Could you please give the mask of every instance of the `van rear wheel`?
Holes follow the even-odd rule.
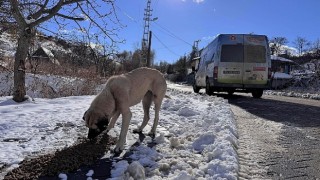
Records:
[[[206,79],[206,86],[205,91],[207,95],[213,95],[213,91],[212,87],[210,87],[209,79]]]
[[[227,92],[229,96],[232,96],[233,95],[235,91],[233,90],[228,90]]]
[[[195,82],[193,84],[193,90],[195,93],[199,93],[200,89],[201,88],[197,86]]]
[[[258,90],[253,90],[252,92],[252,96],[255,98],[261,98],[263,94],[263,90],[261,89],[256,89]]]

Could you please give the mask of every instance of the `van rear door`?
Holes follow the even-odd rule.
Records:
[[[244,58],[243,51],[244,53],[243,40],[243,35],[221,35],[219,40],[221,44],[221,52],[219,65],[218,70],[218,80],[217,78],[218,83],[230,84],[233,87],[242,87],[243,81],[243,66]]]
[[[258,35],[244,35],[244,59],[243,70],[244,72],[243,77],[243,81],[244,87],[256,87],[251,85],[266,85],[268,82],[268,44],[266,36]]]

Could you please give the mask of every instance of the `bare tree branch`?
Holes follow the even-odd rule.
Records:
[[[78,4],[80,9],[82,13],[86,15],[90,20],[90,21],[96,25],[112,42],[113,45],[114,41],[113,39],[106,30],[102,27],[93,19],[87,14],[79,3]]]
[[[45,9],[49,1],[50,0],[46,0],[43,5],[40,5],[41,8],[35,13],[31,15],[30,15],[32,19],[38,19],[43,13],[43,12]]]
[[[11,6],[12,4],[11,10],[15,19],[16,19],[17,23],[21,25],[26,26],[27,24],[24,17],[23,16],[20,12],[19,9],[19,4],[17,0],[10,0]]]
[[[48,15],[46,16],[44,16],[31,23],[30,24],[31,27],[34,27],[50,19],[60,10],[64,3],[64,0],[59,0],[59,2],[52,8],[48,10]]]
[[[64,18],[76,21],[82,21],[86,19],[82,17],[73,17],[65,15],[58,13],[56,15]]]
[[[115,47],[114,45],[119,42],[118,40],[113,38],[118,38],[116,31],[120,29],[114,26],[120,24],[115,12],[114,4],[114,0],[102,0],[98,2],[91,0],[0,0],[0,15],[1,31],[15,26],[16,25],[18,32],[18,44],[15,56],[14,69],[14,88],[13,99],[17,102],[21,102],[25,100],[26,91],[25,88],[25,62],[30,48],[36,35],[37,28],[45,29],[53,34],[57,32],[62,33],[64,28],[72,28],[77,24],[81,29],[85,29],[88,41],[92,40],[99,45],[99,33],[103,34],[102,38],[107,37],[108,41],[103,45],[111,49]],[[105,9],[98,3],[104,3],[111,7],[106,13]],[[78,22],[88,20],[89,24],[86,22],[81,24]],[[79,16],[81,12],[85,17]],[[60,31],[54,31],[57,27]],[[80,36],[79,35],[76,31],[76,36]],[[9,26],[12,22],[13,26]],[[49,24],[48,28],[45,27]]]

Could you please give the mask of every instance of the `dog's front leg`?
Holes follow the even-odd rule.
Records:
[[[144,97],[142,102],[143,106],[144,114],[143,121],[141,125],[141,126],[136,129],[133,130],[134,133],[142,133],[142,132],[144,128],[147,124],[150,118],[150,108],[152,101],[153,95],[150,91],[146,93]]]
[[[122,125],[120,134],[119,139],[116,145],[115,150],[114,149],[115,154],[119,154],[124,148],[124,143],[126,142],[126,138],[130,121],[132,116],[132,114],[129,108],[126,111],[122,112]]]
[[[113,128],[114,128],[114,126],[120,114],[120,112],[118,111],[116,111],[113,116],[112,116],[109,124],[107,128],[108,131]]]

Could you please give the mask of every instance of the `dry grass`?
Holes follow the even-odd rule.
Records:
[[[32,97],[51,98],[63,97],[67,96],[90,95],[96,94],[96,88],[102,84],[106,83],[107,77],[100,77],[96,70],[95,66],[85,67],[76,67],[73,65],[68,64],[64,64],[59,66],[48,62],[42,62],[35,67],[30,65],[30,63],[26,63],[26,77],[32,81],[26,81],[27,95]],[[0,68],[0,73],[4,74],[1,77],[0,96],[7,96],[12,95],[13,89],[13,58],[5,58],[2,62],[5,66],[4,68]],[[4,85],[6,88],[4,89]]]

